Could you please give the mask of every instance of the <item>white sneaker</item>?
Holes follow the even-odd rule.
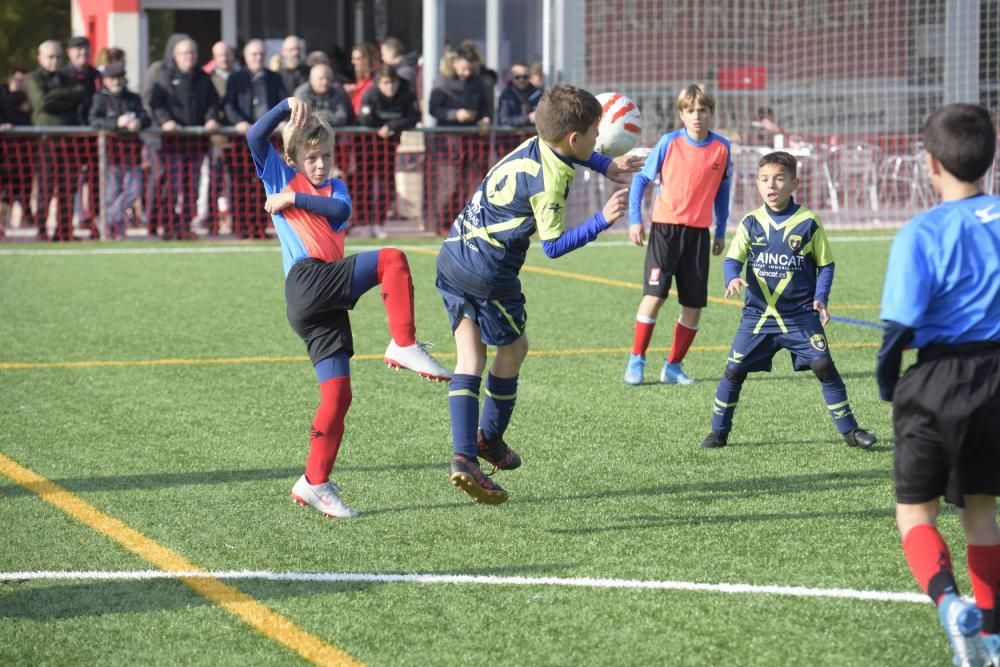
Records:
[[[429,354],[426,349],[431,344],[418,342],[412,345],[404,347],[400,346],[391,340],[384,355],[384,361],[390,367],[398,369],[405,368],[413,371],[425,378],[436,381],[450,381],[451,373]]]
[[[297,503],[304,506],[308,505],[333,518],[353,518],[359,515],[358,511],[344,503],[339,494],[340,490],[338,486],[331,482],[315,485],[310,485],[303,474],[293,487],[291,494],[292,499]]]

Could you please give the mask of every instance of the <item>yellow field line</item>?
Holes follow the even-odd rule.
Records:
[[[156,567],[164,571],[201,572],[205,571],[175,552],[161,545],[116,519],[108,515],[54,483],[0,454],[0,472],[22,487],[94,530],[105,535]],[[180,577],[181,581],[207,599],[231,612],[266,637],[285,646],[314,664],[336,666],[362,666],[352,656],[300,628],[287,618],[271,610],[243,592],[215,578],[209,577]]]
[[[639,290],[643,287],[640,283],[622,281],[584,274],[540,267],[524,264],[521,270],[527,272],[537,273],[550,276],[566,278],[584,282],[588,282],[608,286]],[[842,310],[862,310],[879,308],[879,304],[851,304],[849,305],[834,305],[831,312]],[[708,302],[731,306],[741,307],[744,305],[742,299],[726,299],[718,297],[708,296]],[[438,251],[411,248],[406,251],[431,256],[436,256]]]
[[[205,359],[189,358],[138,360],[54,362],[22,362],[0,363],[0,370],[24,370],[66,368],[112,367],[207,365],[302,362],[309,361],[308,356],[291,356],[230,358],[209,358]],[[631,348],[590,348],[555,350],[530,350],[528,356],[542,357],[605,354],[619,354],[631,352]],[[879,347],[880,343],[876,342],[832,343],[831,348],[855,349]],[[729,351],[729,346],[713,345],[694,345],[689,349],[694,352],[708,352]],[[354,355],[354,361],[382,360],[383,354]],[[436,357],[455,357],[455,352],[435,352]],[[650,347],[649,352],[667,352],[669,347]]]

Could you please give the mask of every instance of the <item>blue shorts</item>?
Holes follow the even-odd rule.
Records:
[[[522,293],[515,298],[495,299],[486,299],[473,296],[450,284],[439,275],[436,281],[436,285],[443,298],[444,305],[450,318],[452,331],[456,330],[463,318],[472,320],[480,329],[480,336],[483,343],[488,345],[499,346],[512,344],[524,334],[527,317],[525,306],[526,300]]]
[[[794,371],[808,370],[813,362],[831,358],[824,330],[817,315],[814,323],[800,322],[788,327],[788,333],[753,333],[754,323],[743,319],[732,344],[726,368],[734,372],[771,372],[773,357],[782,349],[787,349],[791,354]]]

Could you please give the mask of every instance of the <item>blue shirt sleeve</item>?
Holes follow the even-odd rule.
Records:
[[[662,137],[647,157],[643,168],[633,178],[629,193],[629,226],[642,224],[641,211],[641,206],[647,186],[659,176],[672,136],[668,134]]]
[[[724,287],[728,287],[729,283],[734,279],[740,277],[744,264],[738,260],[733,258],[726,258],[723,267],[723,273]]]
[[[251,153],[259,175],[263,173],[270,146],[270,136],[280,123],[290,116],[290,110],[287,99],[283,99],[250,127],[246,136]]]
[[[723,238],[725,235],[729,212],[732,168],[731,155],[728,155],[725,173],[721,182],[714,201],[714,208],[716,220],[715,238]]]
[[[825,304],[829,304],[829,297],[832,287],[835,269],[835,264],[831,263],[826,265],[819,267],[817,276],[814,299],[822,302]]]
[[[914,338],[914,330],[894,321],[887,321],[882,343],[877,357],[876,376],[881,400],[891,401],[898,381],[903,352],[906,347]]]
[[[607,170],[613,159],[595,151],[591,155],[585,162],[574,158],[573,162],[587,167],[603,175],[607,175]]]
[[[313,195],[302,193],[296,193],[294,205],[299,208],[313,212],[326,217],[333,231],[340,231],[346,227],[352,211],[352,203],[344,183],[338,179],[332,181],[333,191],[329,197],[321,195]]]
[[[583,246],[592,241],[609,226],[602,212],[600,211],[582,224],[565,232],[556,239],[542,241],[543,249],[547,256],[554,259]]]

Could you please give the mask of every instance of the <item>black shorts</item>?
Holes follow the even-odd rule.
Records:
[[[326,262],[314,259],[302,260],[293,265],[286,279],[285,290],[288,322],[306,344],[308,354],[313,365],[337,352],[346,351],[349,356],[353,356],[353,341],[348,312],[354,305],[351,299],[351,283],[357,256],[353,255],[334,262]]]
[[[674,224],[653,223],[650,230],[644,267],[643,294],[664,299],[668,296],[672,280],[676,276],[678,300],[683,307],[702,308],[707,305],[709,262],[711,240],[708,228],[696,228]]]
[[[893,400],[895,441],[894,454],[894,477],[897,503],[919,504],[944,496],[948,502],[960,507],[964,504],[964,495],[985,495],[1000,496],[1000,343],[959,346],[935,346],[922,350],[917,364],[908,369],[897,385]]]

